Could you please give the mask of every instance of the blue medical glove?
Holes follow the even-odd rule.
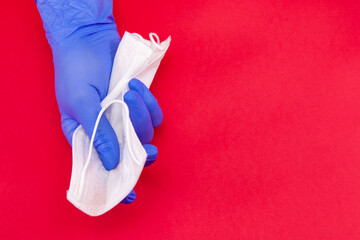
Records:
[[[53,59],[55,71],[55,84],[56,96],[61,116],[62,129],[70,145],[73,133],[80,123],[87,134],[91,137],[96,120],[101,108],[100,103],[107,94],[113,61],[120,39],[112,13],[112,0],[89,0],[85,1],[77,0],[36,0],[37,6],[43,21],[46,36],[53,52]],[[154,132],[153,128],[160,124],[163,116],[160,108],[156,100],[149,90],[139,81],[134,79],[129,82],[130,91],[125,94],[124,99],[129,108],[130,119],[139,138],[148,154],[146,166],[150,165],[156,158],[157,150],[155,146],[147,144],[152,140]],[[116,135],[105,115],[101,119],[95,136],[94,145],[106,169],[111,170],[117,166],[119,159],[119,146]],[[124,199],[122,203],[131,203],[135,198],[135,193],[131,192],[128,197]]]

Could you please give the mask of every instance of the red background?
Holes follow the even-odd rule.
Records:
[[[121,36],[125,30],[146,35],[153,30],[164,40],[170,33],[173,40],[157,74],[151,90],[159,100],[164,112],[164,122],[157,130],[153,143],[158,146],[159,156],[156,163],[144,171],[136,187],[137,199],[132,205],[119,205],[103,216],[92,218],[79,211],[66,200],[71,171],[71,149],[62,133],[54,92],[52,57],[35,4],[31,0],[2,1],[0,10],[1,46],[0,67],[1,86],[0,121],[0,239],[266,239],[360,239],[360,4],[355,1],[280,1],[160,0],[126,1],[114,0],[114,13]]]

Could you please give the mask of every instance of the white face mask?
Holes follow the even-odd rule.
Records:
[[[150,41],[143,39],[140,35],[125,32],[117,50],[114,61],[109,87],[108,94],[101,103],[102,109],[98,116],[91,139],[87,135],[81,125],[75,131],[72,139],[73,157],[73,162],[70,186],[67,192],[67,199],[78,208],[89,215],[96,216],[103,214],[115,206],[120,202],[131,192],[139,178],[147,157],[146,152],[136,134],[129,117],[129,110],[123,99],[124,94],[128,91],[128,83],[132,78],[136,78],[143,82],[149,88],[160,62],[169,46],[171,39],[170,37],[161,44],[158,37],[155,33],[150,33]],[[104,167],[93,145],[95,135],[101,117],[104,112],[112,126],[117,136],[120,148],[120,157],[118,167],[108,172]]]

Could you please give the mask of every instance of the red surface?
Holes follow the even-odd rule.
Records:
[[[356,1],[261,1],[179,0],[115,1],[115,15],[121,36],[125,30],[145,35],[154,30],[163,39],[171,34],[173,41],[164,59],[151,89],[161,104],[165,118],[153,142],[160,149],[157,163],[144,171],[136,188],[137,198],[132,205],[119,205],[102,217],[92,218],[79,211],[66,200],[71,171],[71,149],[62,135],[54,91],[52,58],[35,4],[30,0],[2,1],[0,10],[1,46],[0,66],[1,88],[0,148],[1,152],[0,177],[0,239],[308,239],[360,239],[360,3]]]

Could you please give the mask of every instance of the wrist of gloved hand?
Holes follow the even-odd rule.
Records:
[[[77,37],[102,30],[111,29],[117,30],[112,12],[113,8],[113,0],[107,0],[100,1],[96,0],[89,0],[85,1],[77,0],[36,0],[37,7],[42,19],[44,28],[46,32],[46,36],[51,47],[52,47],[63,42],[71,36],[73,37]],[[78,32],[81,34],[73,34]]]

